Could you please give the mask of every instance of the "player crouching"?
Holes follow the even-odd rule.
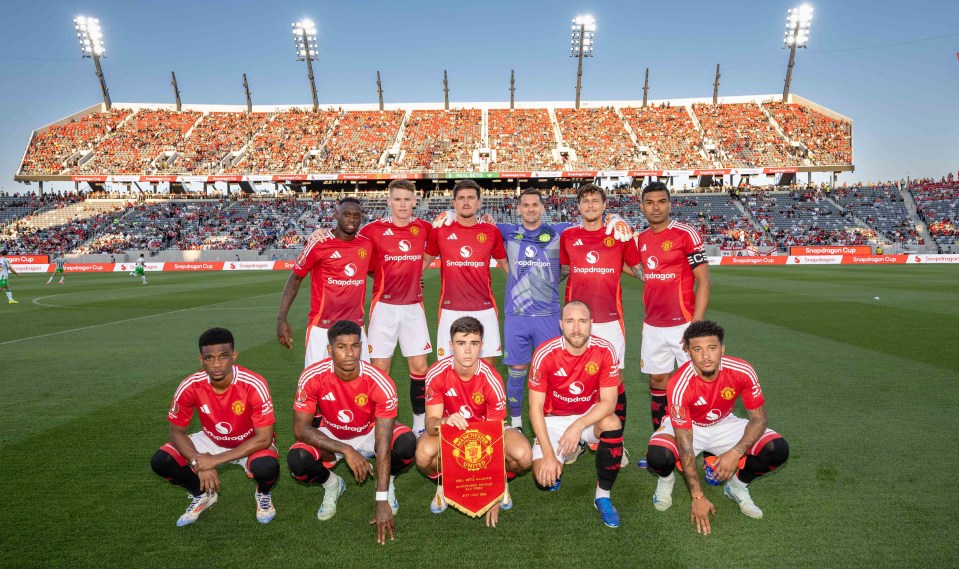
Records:
[[[389,376],[361,360],[362,346],[360,325],[350,320],[341,320],[332,324],[327,332],[329,358],[310,365],[301,374],[294,404],[294,434],[298,442],[291,447],[287,457],[290,472],[297,480],[324,485],[325,495],[317,514],[319,520],[328,520],[336,514],[337,501],[347,488],[344,480],[329,470],[342,457],[358,482],[363,482],[374,471],[367,459],[375,457],[376,488],[374,517],[379,543],[385,543],[387,534],[393,540],[393,517],[399,508],[395,493],[394,476],[413,462],[417,438],[408,427],[395,422],[398,401],[395,384]],[[317,429],[311,425],[315,414],[324,418]]]
[[[598,444],[596,458],[597,485],[594,504],[605,526],[616,528],[620,525],[620,517],[611,501],[610,492],[619,472],[623,448],[623,427],[615,412],[619,382],[619,364],[615,349],[611,343],[591,334],[592,319],[588,305],[574,299],[565,305],[561,313],[561,336],[542,344],[533,356],[529,385],[529,416],[536,438],[533,446],[532,474],[538,484],[552,491],[559,488],[565,458],[576,451],[580,443]]]
[[[708,514],[716,511],[701,489],[695,457],[705,450],[717,456],[707,459],[706,476],[711,485],[727,480],[724,490],[726,496],[736,501],[743,513],[757,519],[763,516],[762,510],[752,502],[748,487],[753,480],[778,468],[788,459],[789,445],[779,434],[767,427],[768,419],[757,374],[747,362],[725,355],[724,329],[713,321],[692,322],[683,334],[682,342],[691,359],[677,370],[668,381],[667,390],[669,413],[650,440],[647,455],[650,470],[660,477],[653,499],[654,508],[663,512],[672,505],[672,490],[675,480],[674,469],[678,459],[692,497],[691,522],[696,524],[698,533],[709,534],[711,530]],[[733,416],[735,401],[741,395],[749,420]]]
[[[278,454],[273,444],[273,405],[267,382],[256,373],[235,364],[234,339],[231,331],[221,328],[211,328],[203,333],[199,338],[200,358],[203,370],[186,378],[176,390],[168,416],[170,440],[153,455],[151,466],[157,474],[189,492],[191,501],[186,511],[177,521],[177,527],[192,524],[203,511],[215,503],[220,486],[217,466],[227,463],[240,465],[257,484],[255,496],[257,522],[268,523],[276,516],[270,493],[279,476]],[[198,409],[202,431],[190,435],[186,434],[194,409]]]
[[[440,440],[439,425],[448,424],[458,429],[467,429],[471,421],[504,421],[506,417],[506,395],[500,375],[482,359],[484,327],[478,319],[468,316],[455,319],[450,328],[450,348],[453,355],[435,363],[426,374],[426,433],[418,439],[416,453],[416,465],[423,473],[437,481],[439,477],[438,460]],[[503,439],[507,480],[531,468],[531,449],[529,443],[520,432],[512,428],[505,428]],[[508,489],[500,505],[487,510],[486,522],[488,526],[496,527],[499,509],[511,509],[512,501]],[[447,507],[441,481],[429,510],[435,514],[442,513]]]

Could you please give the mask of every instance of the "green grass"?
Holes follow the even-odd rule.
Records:
[[[0,567],[173,566],[466,566],[841,567],[953,567],[959,554],[955,432],[959,431],[959,352],[953,344],[959,315],[959,275],[954,267],[849,267],[715,268],[710,316],[728,328],[727,352],[751,361],[761,377],[772,427],[788,438],[793,453],[786,467],[752,485],[752,496],[765,512],[764,520],[748,519],[716,488],[706,488],[717,509],[713,536],[698,536],[689,524],[689,493],[678,483],[673,508],[662,514],[650,506],[656,479],[631,465],[620,474],[613,495],[624,522],[616,531],[602,526],[591,504],[595,472],[589,459],[568,468],[560,493],[538,492],[527,474],[511,485],[516,508],[501,515],[501,527],[491,530],[451,509],[439,517],[427,512],[434,487],[414,470],[398,477],[397,541],[379,548],[369,523],[374,486],[350,483],[334,520],[320,523],[315,516],[323,491],[295,483],[285,474],[274,493],[278,517],[263,527],[253,517],[253,485],[237,467],[224,467],[221,500],[189,528],[173,526],[187,504],[184,492],[153,475],[148,458],[166,439],[166,410],[179,380],[198,368],[196,338],[207,326],[229,326],[238,339],[239,362],[268,378],[275,402],[281,460],[292,441],[291,405],[302,360],[302,336],[308,301],[305,287],[292,312],[297,350],[283,350],[275,340],[275,312],[286,273],[151,274],[149,287],[124,274],[70,275],[66,286],[44,286],[45,275],[12,279],[19,305],[0,304],[0,482]],[[628,346],[626,376],[630,399],[626,443],[634,460],[643,454],[650,431],[646,380],[638,372],[642,302],[639,282],[624,280]],[[393,370],[401,395],[407,392],[405,360],[396,357]],[[437,274],[427,274],[429,316],[436,305]],[[410,421],[409,398],[401,397],[400,421]]]

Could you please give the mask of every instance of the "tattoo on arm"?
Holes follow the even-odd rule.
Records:
[[[692,429],[675,429],[676,439],[685,480],[691,495],[698,494],[702,494],[702,490],[700,484],[696,459],[693,448]]]
[[[749,448],[753,446],[763,435],[768,425],[768,417],[764,404],[756,409],[748,410],[749,419],[741,439],[733,448],[742,456],[746,454]]]
[[[387,491],[389,486],[391,455],[390,445],[394,426],[394,419],[390,418],[377,418],[374,431],[374,445],[376,468],[376,491]]]

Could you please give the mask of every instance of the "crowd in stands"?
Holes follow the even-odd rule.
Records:
[[[489,164],[489,171],[531,171],[559,169],[559,164],[553,156],[557,145],[547,109],[489,109],[488,114],[489,147],[495,151],[495,160]]]
[[[473,161],[473,151],[484,146],[482,138],[482,111],[478,109],[452,109],[448,110],[413,110],[405,128],[404,141],[402,146],[403,156],[400,162],[393,167],[394,171],[434,171],[438,172],[455,171],[459,172],[476,171],[478,166]]]
[[[798,104],[789,104],[778,101],[770,101],[763,104],[783,130],[788,138],[801,142],[809,151],[810,164],[817,165],[852,164],[852,124],[820,113]]]
[[[883,185],[879,186],[858,186],[850,188],[840,188],[833,192],[835,200],[849,212],[880,232],[891,240],[918,243],[918,234],[913,223],[909,221],[909,216],[897,187],[893,185]]]
[[[225,172],[232,173],[298,173],[304,171],[304,159],[311,150],[319,151],[322,147],[331,126],[340,113],[331,109],[314,112],[294,108],[277,114],[252,140],[244,157]]]
[[[640,161],[638,150],[619,116],[613,107],[572,109],[566,108],[555,108],[555,114],[564,142],[575,151],[577,162],[565,165],[565,169],[572,170],[584,169],[611,170],[624,170],[650,167],[647,163]]]
[[[381,170],[379,162],[384,152],[394,141],[404,116],[404,111],[395,110],[391,111],[353,111],[344,113],[338,121],[327,143],[322,149],[315,164],[310,170],[323,173],[353,172],[351,173],[377,172]]]
[[[91,149],[114,131],[120,123],[130,115],[132,111],[125,109],[113,109],[108,112],[91,114],[81,118],[71,120],[65,124],[53,126],[47,130],[36,135],[30,143],[21,168],[21,174],[52,175],[61,173],[67,166],[65,162],[77,151]]]
[[[959,202],[959,182],[951,172],[950,174],[938,181],[927,179],[917,180],[908,188],[917,205],[917,213],[919,217],[928,227],[929,233],[939,245],[950,245],[959,243],[959,212],[956,207]]]
[[[655,169],[684,169],[715,168],[713,161],[704,156],[704,147],[702,134],[696,128],[684,106],[671,106],[666,104],[661,106],[651,105],[645,108],[625,107],[621,109],[623,116],[632,129],[640,146],[647,146],[656,158]]]
[[[113,174],[123,174],[156,173],[161,165],[155,163],[162,153],[175,150],[183,141],[186,134],[202,115],[198,112],[188,111],[153,110],[139,112],[117,129],[115,133],[97,145],[93,157],[78,169],[80,173]]]
[[[718,145],[725,152],[724,167],[774,166],[784,166],[796,163],[797,159],[789,155],[786,148],[786,143],[766,117],[758,105],[751,103],[714,105],[703,103],[695,103],[692,108],[702,127],[703,136]]]
[[[25,218],[20,222],[8,226],[0,236],[4,242],[4,247],[12,254],[49,254],[60,252],[76,253],[84,242],[107,230],[116,218],[121,215],[124,208],[133,204],[118,203],[100,204],[86,208],[82,205],[76,210],[79,214],[61,224],[32,226],[30,217]]]
[[[231,152],[238,151],[252,139],[255,134],[270,120],[270,113],[245,113],[213,112],[205,115],[188,136],[175,147],[179,155],[176,160],[162,168],[160,171],[199,174],[215,174],[221,172],[224,157]]]

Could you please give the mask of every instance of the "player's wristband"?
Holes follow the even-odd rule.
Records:
[[[692,500],[698,500],[705,499],[705,494],[701,494],[703,495],[692,497]]]
[[[376,492],[375,493],[375,501],[379,502],[388,500],[388,492],[386,491],[378,491]]]

